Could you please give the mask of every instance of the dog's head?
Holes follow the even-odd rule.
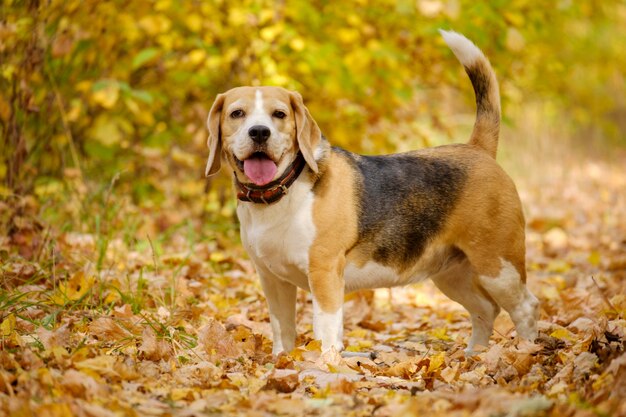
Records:
[[[314,153],[321,141],[321,131],[304,105],[300,94],[277,87],[238,87],[218,95],[210,111],[207,122],[209,132],[208,145],[210,151],[206,169],[207,176],[217,173],[221,165],[222,152],[241,181],[262,186],[280,177],[295,159],[299,150],[313,172],[319,172]]]

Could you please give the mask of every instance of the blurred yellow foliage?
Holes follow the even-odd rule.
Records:
[[[572,120],[571,133],[587,134],[589,125],[609,136],[618,137],[626,122],[625,84],[626,5],[622,2],[602,2],[591,7],[583,2],[561,2],[546,8],[527,1],[493,2],[423,0],[415,2],[401,0],[328,2],[249,0],[222,2],[56,0],[43,3],[7,0],[0,11],[0,124],[3,144],[0,171],[7,187],[18,192],[30,191],[38,178],[59,177],[65,167],[77,165],[89,175],[107,180],[118,172],[133,172],[137,197],[152,187],[144,177],[172,173],[172,163],[180,162],[180,153],[157,168],[141,149],[146,147],[163,149],[166,156],[174,145],[186,153],[206,157],[203,142],[192,139],[205,134],[205,117],[215,95],[237,85],[273,84],[300,91],[325,134],[335,144],[367,152],[393,151],[429,143],[432,130],[449,134],[449,126],[440,116],[449,113],[450,96],[441,92],[447,87],[460,86],[466,93],[457,95],[469,103],[472,97],[467,79],[438,35],[437,28],[455,29],[473,39],[492,60],[500,79],[507,120],[515,122],[515,111],[534,99],[554,103],[547,121]],[[200,162],[193,177],[200,179],[203,168]]]

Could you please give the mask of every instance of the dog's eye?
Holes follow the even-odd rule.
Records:
[[[274,110],[273,117],[279,118],[277,119],[282,119],[286,117],[286,113],[282,111],[278,110],[276,110],[275,112]]]
[[[230,114],[231,119],[232,118],[240,118],[245,116],[245,112],[243,110],[239,109],[235,110]]]

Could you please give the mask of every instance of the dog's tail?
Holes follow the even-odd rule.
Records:
[[[447,44],[464,67],[471,81],[476,96],[477,112],[476,119],[469,143],[483,149],[495,158],[497,150],[501,114],[500,109],[500,99],[498,85],[495,73],[488,60],[479,48],[471,41],[462,35],[452,31],[439,30]]]

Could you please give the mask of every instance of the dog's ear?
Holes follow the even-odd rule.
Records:
[[[314,156],[314,152],[321,140],[321,132],[317,124],[304,104],[302,97],[298,92],[294,91],[290,93],[290,102],[295,115],[296,132],[298,145],[306,162],[313,172],[318,173],[318,167]]]
[[[211,176],[217,173],[221,166],[221,139],[220,124],[221,114],[225,98],[225,94],[218,94],[211,108],[207,121],[207,125],[209,132],[209,136],[207,141],[207,145],[209,148],[209,155],[205,171],[206,177]]]

